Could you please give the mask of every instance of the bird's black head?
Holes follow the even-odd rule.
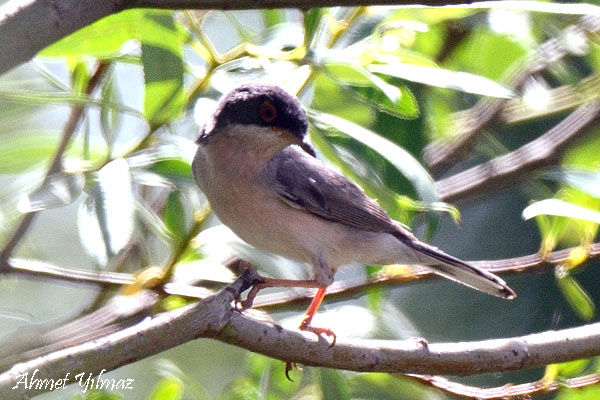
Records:
[[[255,82],[242,85],[228,93],[219,103],[213,115],[203,128],[198,139],[199,143],[205,139],[210,137],[214,132],[231,124],[246,125],[252,125],[284,129],[301,143],[306,135],[308,124],[306,114],[297,98],[278,86]]]

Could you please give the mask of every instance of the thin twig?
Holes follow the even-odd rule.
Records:
[[[135,280],[134,276],[130,274],[109,272],[97,272],[63,268],[40,262],[15,258],[8,261],[6,266],[0,266],[0,269],[5,269],[29,279],[47,279],[76,284],[83,284],[104,287],[119,287],[132,284]],[[327,299],[332,300],[343,299],[372,287],[394,286],[419,280],[434,279],[438,276],[425,267],[413,266],[409,274],[399,275],[390,275],[385,273],[366,279],[347,280],[335,282],[327,289]],[[513,258],[494,260],[470,261],[471,264],[497,274],[518,273],[566,262],[576,247],[551,252],[544,258],[539,253]],[[311,290],[292,292],[288,291],[268,294],[258,296],[254,303],[255,308],[267,309],[279,307],[298,302],[310,300],[315,292]],[[166,283],[161,289],[164,293],[199,299],[207,297],[212,293],[204,288],[174,283]],[[600,242],[589,245],[587,249],[588,259],[594,259],[600,256]]]
[[[64,128],[59,145],[44,178],[42,185],[46,183],[50,176],[61,169],[62,157],[73,136],[85,108],[83,105],[74,105]],[[0,254],[0,273],[7,273],[5,261],[10,257],[13,251],[27,232],[37,213],[31,212],[23,216],[21,220],[10,239],[6,243]],[[106,70],[107,64],[101,61],[90,79],[85,90],[85,94],[91,95]]]
[[[564,379],[557,381],[547,381],[543,379],[533,382],[515,385],[509,384],[503,386],[491,388],[483,388],[461,384],[440,376],[420,375],[409,374],[408,376],[422,383],[432,386],[449,394],[464,398],[482,400],[504,400],[517,397],[522,398],[528,398],[535,395],[551,393],[566,389],[578,389],[595,384],[600,383],[600,374],[591,374],[579,377]]]
[[[336,300],[350,297],[372,287],[396,286],[400,284],[438,278],[436,274],[424,267],[411,267],[410,273],[399,275],[390,275],[384,272],[368,279],[361,278],[353,280],[347,280],[335,282],[327,288],[327,300]],[[544,257],[538,253],[519,257],[497,260],[469,261],[470,264],[497,274],[520,273],[566,262],[577,247],[573,247],[553,252]],[[255,308],[265,309],[279,307],[297,302],[309,301],[314,295],[313,289],[292,292],[288,291],[272,293],[258,296],[254,303]],[[600,256],[600,242],[591,245],[586,249],[591,260]]]

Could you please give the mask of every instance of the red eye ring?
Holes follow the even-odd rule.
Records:
[[[276,118],[277,114],[277,110],[276,108],[270,101],[266,100],[262,104],[260,108],[260,118],[266,122],[271,122]]]

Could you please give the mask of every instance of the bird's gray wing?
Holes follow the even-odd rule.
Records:
[[[366,195],[363,190],[344,176],[315,159],[306,155],[295,147],[289,146],[267,163],[265,174],[269,186],[275,189],[279,197],[287,203],[322,218],[356,228],[371,231],[397,233],[406,233],[409,237],[413,237],[411,233],[403,229],[373,200]]]
[[[420,241],[409,231],[391,219],[383,209],[357,186],[348,179],[295,147],[289,146],[268,162],[264,171],[264,177],[268,186],[274,189],[277,195],[288,204],[322,218],[356,228],[376,232],[388,232],[414,250],[430,258],[424,258],[423,262],[435,271],[446,277],[493,295],[505,298],[515,298],[514,293],[503,280],[488,272],[475,267],[434,247]]]

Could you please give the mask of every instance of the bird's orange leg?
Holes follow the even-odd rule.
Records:
[[[312,320],[318,309],[321,304],[325,294],[326,288],[319,288],[316,293],[311,303],[308,308],[304,317],[298,329],[312,332],[318,335],[324,334],[333,338],[332,342],[330,346],[334,345],[336,341],[336,335],[331,329],[325,328],[313,327],[311,324]]]
[[[254,300],[259,292],[263,289],[270,287],[297,287],[316,288],[318,289],[299,327],[300,330],[312,332],[318,335],[324,334],[333,338],[331,345],[332,347],[336,341],[336,336],[332,329],[315,327],[311,325],[312,320],[323,300],[326,289],[321,282],[315,279],[311,280],[294,280],[266,278],[260,276],[249,264],[247,270],[254,274],[255,282],[249,292],[245,300],[238,300],[241,307],[237,311],[243,311],[252,307]]]

